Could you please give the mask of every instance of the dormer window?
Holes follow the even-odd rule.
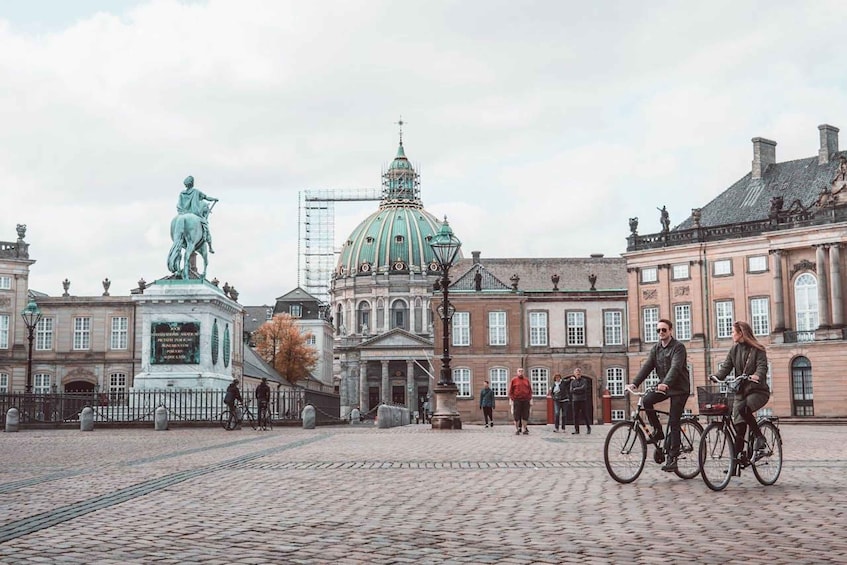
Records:
[[[402,235],[399,235],[395,236],[395,243],[400,244],[402,244],[404,240],[404,238]]]
[[[273,309],[271,308],[267,308],[266,311],[266,320],[271,320],[273,317]]]
[[[297,318],[303,317],[302,316],[302,306],[299,304],[291,304],[289,307],[289,313],[292,317]]]
[[[368,244],[372,244],[374,243],[374,239],[372,236],[368,236],[365,238],[365,242]]]

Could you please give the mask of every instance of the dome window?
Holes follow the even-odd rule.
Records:
[[[427,235],[425,238],[427,242],[431,242],[433,236],[431,235]]]
[[[371,236],[367,236],[365,240],[366,243],[369,244],[373,244],[374,242],[374,238]]]
[[[392,266],[392,270],[397,271],[404,271],[408,268],[403,260],[398,258],[393,264]]]
[[[400,244],[402,244],[404,240],[404,238],[402,235],[399,235],[395,236],[395,243]]]
[[[429,270],[432,272],[437,272],[439,269],[439,265],[436,263],[438,262],[432,261],[429,266]]]
[[[368,273],[371,271],[371,267],[370,263],[366,262],[363,262],[359,270],[363,273]]]

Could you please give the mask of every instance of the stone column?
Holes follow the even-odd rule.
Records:
[[[773,287],[775,316],[774,333],[778,333],[783,332],[786,328],[783,283],[782,254],[782,250],[778,249],[769,251],[772,257],[773,267]]]
[[[381,363],[382,367],[381,391],[381,395],[382,402],[386,404],[390,404],[391,400],[390,394],[389,371],[389,361],[384,359]]]
[[[818,297],[819,325],[818,329],[829,329],[831,325],[828,278],[827,273],[828,269],[827,260],[827,245],[822,244],[816,246],[816,267],[818,279]]]
[[[840,243],[832,243],[829,249],[830,283],[832,310],[832,325],[835,329],[844,327],[844,311],[842,285],[842,280],[840,264]]]
[[[359,386],[359,400],[360,412],[363,414],[367,413],[370,409],[368,402],[367,366],[367,363],[363,364],[355,363],[352,369],[353,374],[358,376]]]
[[[407,360],[407,371],[406,375],[407,379],[407,406],[411,413],[418,409],[417,408],[416,389],[414,375],[414,360]]]

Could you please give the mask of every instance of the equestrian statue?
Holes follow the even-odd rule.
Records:
[[[180,193],[177,205],[177,214],[171,222],[171,235],[173,243],[168,256],[168,269],[175,275],[179,274],[182,279],[189,279],[190,257],[195,253],[199,253],[204,263],[202,277],[205,280],[208,263],[207,248],[209,253],[214,253],[212,246],[212,240],[208,224],[208,217],[218,199],[208,196],[194,187],[194,179],[191,175],[184,180],[185,189]],[[211,206],[206,202],[212,202]]]

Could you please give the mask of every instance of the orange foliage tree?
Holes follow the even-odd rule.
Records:
[[[290,315],[284,313],[276,315],[257,329],[255,338],[256,350],[260,357],[268,363],[291,383],[296,384],[299,380],[307,378],[318,361],[318,353],[315,348],[307,344],[307,338],[311,336],[311,332],[302,334]]]

